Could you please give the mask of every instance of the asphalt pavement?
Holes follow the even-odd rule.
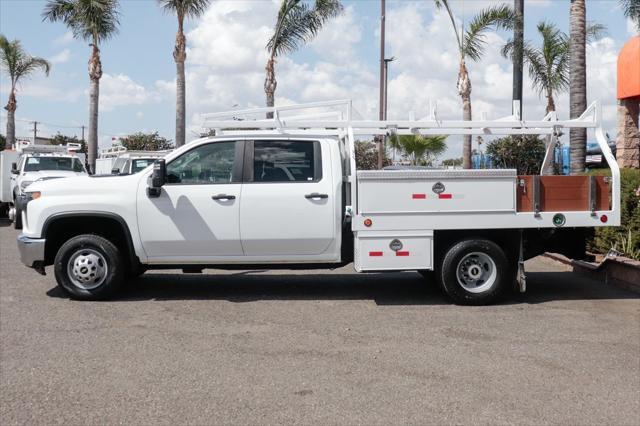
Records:
[[[453,305],[417,273],[355,274],[350,266],[321,274],[316,271],[209,272],[199,275],[183,275],[171,271],[148,273],[130,284],[120,299],[107,302],[78,302],[67,299],[57,288],[52,273],[44,277],[20,265],[15,244],[16,231],[0,222],[0,424],[14,424],[302,424],[587,424],[640,425],[640,299],[636,294],[578,276],[546,258],[528,261],[528,292],[493,307],[463,307]]]

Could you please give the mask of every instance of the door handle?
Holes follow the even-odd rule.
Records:
[[[223,201],[230,200],[235,200],[235,195],[219,194],[217,195],[213,195],[211,198],[214,200],[219,200]]]
[[[305,197],[307,199],[326,199],[328,198],[328,194],[312,193],[308,194],[306,194]]]

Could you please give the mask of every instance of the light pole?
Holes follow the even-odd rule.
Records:
[[[384,121],[385,111],[384,103],[385,101],[385,21],[386,9],[385,0],[381,0],[381,29],[380,52],[380,70],[379,93],[379,119]],[[384,138],[381,136],[377,136],[378,165],[377,163],[378,169],[382,169],[384,160],[383,149],[383,142]]]
[[[384,98],[383,120],[387,120],[388,100],[388,71],[389,63],[395,61],[395,56],[390,58],[385,58],[384,61]],[[386,145],[386,135],[383,138],[383,150]],[[395,161],[395,147],[393,150],[393,156],[392,160]]]
[[[394,61],[396,57],[390,57],[392,58],[388,58],[384,59],[384,102],[383,104],[384,108],[382,116],[383,116],[382,120],[387,120],[388,97],[388,71],[389,63]]]
[[[514,39],[513,64],[513,100],[519,102],[520,112],[520,117],[522,117],[523,78],[523,69],[524,23],[524,0],[514,0],[514,9],[516,17],[516,20],[514,28]]]

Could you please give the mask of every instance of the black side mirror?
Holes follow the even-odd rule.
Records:
[[[11,165],[11,173],[14,174],[19,174],[19,171],[17,167],[17,163],[13,162]]]
[[[151,177],[151,185],[147,188],[147,192],[150,197],[158,197],[161,192],[161,188],[166,182],[166,163],[164,159],[159,159],[154,162],[153,171]]]

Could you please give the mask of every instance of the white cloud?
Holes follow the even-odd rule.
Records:
[[[50,58],[49,61],[53,64],[58,64],[68,62],[71,56],[71,52],[70,49],[64,49],[58,53]]]
[[[58,46],[62,46],[67,45],[73,41],[73,34],[71,31],[67,31],[61,36],[60,36],[53,40],[53,44]]]
[[[117,107],[133,105],[140,105],[160,99],[158,93],[149,90],[132,80],[129,76],[122,74],[113,75],[109,74],[103,74],[100,84],[100,109],[103,111],[110,111]]]
[[[277,1],[238,1],[231,2],[214,2],[203,18],[188,35],[187,102],[190,129],[197,134],[202,113],[264,105],[264,71],[267,55],[264,47],[270,35],[277,10]],[[387,8],[387,22],[400,22],[404,24],[387,26],[387,55],[397,57],[391,65],[389,85],[389,118],[406,119],[411,111],[417,118],[428,116],[430,103],[437,104],[439,118],[459,118],[462,114],[461,102],[456,89],[458,62],[456,44],[449,19],[444,11],[436,11],[431,2],[398,2]],[[314,54],[312,62],[286,57],[279,58],[276,67],[278,83],[275,103],[283,104],[345,98],[352,98],[356,107],[366,119],[376,119],[378,114],[378,74],[377,59],[363,58],[362,42],[375,43],[376,34],[364,34],[364,19],[357,17],[351,7],[347,7],[344,15],[328,24],[314,41],[302,49],[311,49]],[[474,117],[499,118],[511,114],[512,64],[499,54],[506,36],[489,32],[487,36],[486,54],[480,63],[468,63],[473,88],[472,97]],[[604,104],[605,127],[612,128],[615,124],[615,58],[618,47],[612,39],[604,39],[588,46],[589,99],[601,99]],[[526,119],[537,119],[544,116],[546,100],[533,91],[525,73],[524,92],[524,113]],[[153,93],[168,100],[175,96],[175,80],[155,82]],[[555,99],[561,117],[568,118],[568,95],[564,94]],[[465,2],[465,15],[468,20],[472,12],[495,2]],[[451,137],[447,156],[460,156],[460,138]],[[538,1],[535,6],[549,6],[549,1]],[[454,3],[454,10],[461,9],[461,3]],[[293,56],[307,58],[307,54]]]

